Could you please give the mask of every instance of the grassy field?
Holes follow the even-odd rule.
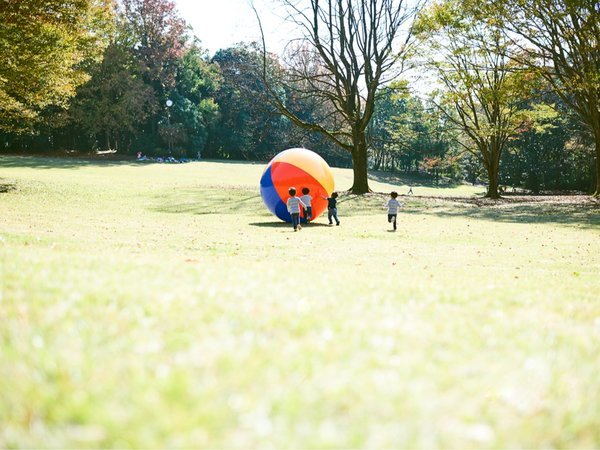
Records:
[[[340,227],[328,227],[324,216],[297,233],[267,213],[257,189],[263,165],[205,162],[176,165],[111,163],[0,156],[0,448],[100,447],[369,448],[599,448],[600,442],[600,205],[584,198],[531,201],[517,198],[490,204],[476,199],[477,188],[418,185],[399,216],[399,232],[389,232],[384,195],[340,196]],[[401,181],[381,176],[371,183],[374,191],[407,190]],[[337,190],[349,188],[351,171],[335,169]]]

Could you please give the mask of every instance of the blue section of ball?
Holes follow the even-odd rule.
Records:
[[[287,222],[291,222],[292,219],[290,214],[287,210],[287,205],[280,200],[277,204],[276,206],[276,210],[275,215],[280,219]]]
[[[286,205],[279,196],[272,181],[271,174],[271,167],[269,166],[263,175],[260,182],[261,194],[263,200],[269,211],[280,219],[287,222],[291,222],[291,218]]]

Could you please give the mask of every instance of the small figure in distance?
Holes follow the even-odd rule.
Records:
[[[287,201],[287,209],[291,216],[292,220],[292,224],[295,232],[302,228],[299,223],[300,219],[300,206],[306,209],[306,205],[296,196],[296,190],[294,187],[290,187],[288,191],[290,197]]]
[[[407,194],[408,195],[414,195],[413,191],[412,186],[409,186],[409,190]]]
[[[390,199],[387,203],[388,213],[388,223],[393,223],[393,230],[396,231],[397,229],[397,216],[398,208],[404,205],[397,201],[398,193],[393,190],[390,194]]]
[[[329,225],[332,225],[332,218],[336,220],[336,225],[339,226],[340,222],[337,215],[337,202],[338,194],[337,192],[333,192],[330,197],[321,196],[328,201],[328,215]]]
[[[306,205],[304,210],[304,214],[306,221],[306,223],[310,223],[312,219],[312,208],[311,204],[312,200],[312,196],[309,195],[310,189],[306,187],[302,187],[302,194],[303,194],[300,198],[301,201]]]

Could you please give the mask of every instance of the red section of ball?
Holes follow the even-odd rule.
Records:
[[[274,186],[280,198],[285,204],[290,196],[288,191],[291,186],[295,187],[297,192],[298,197],[302,196],[302,189],[306,187],[310,190],[309,194],[312,198],[312,215],[313,219],[319,216],[327,207],[327,200],[322,197],[328,197],[328,194],[321,184],[309,174],[303,170],[291,164],[283,162],[273,162],[271,166],[271,178]]]

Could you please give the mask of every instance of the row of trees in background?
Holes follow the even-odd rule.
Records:
[[[529,149],[536,144],[549,144],[541,130],[560,126],[564,130],[568,123],[555,121],[557,111],[564,111],[566,105],[584,128],[572,127],[570,132],[581,140],[589,139],[595,155],[595,174],[588,179],[595,180],[595,195],[600,195],[600,73],[599,33],[600,29],[600,9],[597,2],[588,0],[566,1],[533,0],[528,2],[506,0],[499,5],[473,0],[447,0],[432,6],[418,18],[415,29],[420,41],[431,51],[423,60],[442,83],[444,91],[435,105],[461,133],[458,142],[479,161],[486,171],[488,182],[487,197],[499,197],[500,168],[509,148],[518,145]],[[512,158],[513,168],[539,160],[540,151],[531,151],[538,157]],[[577,170],[581,178],[588,178],[586,163]],[[555,173],[555,179],[567,179],[568,168],[561,173]],[[529,176],[529,182],[535,186],[540,185],[540,177]],[[524,174],[514,173],[512,183],[520,182]],[[567,147],[563,139],[562,151],[574,150],[575,146]]]
[[[600,94],[597,3],[590,0],[560,1],[504,2],[502,8],[487,9],[487,3],[470,0],[447,0],[421,9],[396,0],[285,2],[303,36],[281,57],[267,52],[264,46],[248,43],[217,51],[211,58],[193,38],[171,0],[74,0],[7,0],[0,5],[0,48],[8,63],[0,65],[0,141],[6,151],[39,152],[110,150],[120,154],[225,159],[266,160],[285,147],[302,146],[316,150],[332,165],[354,167],[354,192],[368,192],[367,170],[426,172],[437,178],[487,183],[489,197],[497,197],[504,187],[521,187],[537,192],[544,190],[600,190]],[[405,64],[432,75],[429,88],[416,95],[400,75]]]
[[[5,149],[22,152],[109,151],[132,155],[141,152],[149,156],[198,157],[249,160],[268,159],[281,149],[292,146],[315,148],[335,165],[350,166],[350,158],[341,150],[314,133],[300,130],[268,104],[266,89],[258,73],[263,68],[263,54],[254,44],[243,44],[219,51],[210,59],[197,40],[190,38],[188,29],[171,0],[123,0],[116,6],[109,0],[80,0],[73,2],[58,0],[26,0],[19,2],[11,0],[6,7],[0,6],[1,17],[15,27],[0,30],[0,43],[9,59],[14,56],[14,67],[31,67],[23,84],[17,71],[8,84],[3,82],[5,73],[0,72],[0,136]],[[80,22],[79,26],[88,32],[90,54],[79,56],[80,48],[66,48],[58,41],[50,48],[39,48],[34,43],[49,38],[42,27],[31,32],[39,35],[25,51],[26,41],[19,36],[18,28],[32,18],[43,25],[45,14],[61,16],[65,29],[54,30],[53,39],[59,30],[67,41],[69,23]],[[308,116],[317,114],[316,105],[299,100],[292,92],[282,92],[288,102]],[[275,56],[270,56],[269,69],[275,77],[283,71]],[[48,68],[57,72],[52,78],[54,85],[43,83]],[[11,107],[11,102],[24,105],[19,111]],[[20,55],[31,55],[27,61],[19,61]],[[64,11],[54,7],[63,1]],[[45,58],[34,62],[38,52]],[[52,60],[56,68],[45,61]]]

